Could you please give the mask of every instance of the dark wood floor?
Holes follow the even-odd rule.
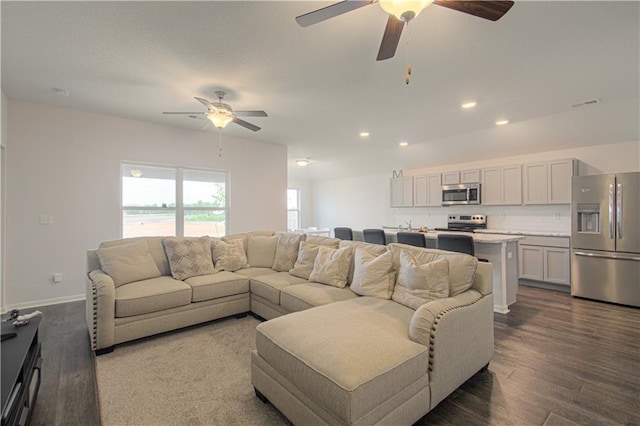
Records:
[[[640,425],[640,309],[573,298],[569,294],[522,286],[508,315],[495,314],[495,355],[487,372],[478,373],[418,422],[419,425],[532,425],[613,424]],[[31,425],[93,425],[99,423],[93,362],[84,317],[84,301],[38,308],[44,313],[41,330],[43,361],[43,378]]]

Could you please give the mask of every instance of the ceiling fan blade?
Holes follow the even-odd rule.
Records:
[[[435,0],[434,4],[482,18],[493,21],[497,21],[499,19],[510,10],[514,3],[513,1],[476,1],[440,0]]]
[[[388,59],[394,56],[404,27],[405,23],[391,15],[390,14],[387,23],[378,54],[377,59],[379,61]]]
[[[163,112],[163,114],[177,114],[194,115],[204,115],[207,113],[201,112]]]
[[[212,104],[207,100],[202,98],[196,97],[193,98],[200,102],[208,108],[212,108]]]
[[[268,117],[267,113],[264,111],[236,111],[234,110],[233,112],[235,115],[249,117]]]
[[[233,122],[237,124],[255,132],[256,131],[260,130],[261,128],[255,125],[240,119],[236,117],[233,117]]]
[[[346,0],[302,15],[295,18],[297,23],[302,27],[306,27],[321,22],[359,8],[370,4],[374,2],[374,0],[367,0],[363,1],[357,0]]]

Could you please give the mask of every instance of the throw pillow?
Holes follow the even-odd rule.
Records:
[[[274,262],[276,249],[277,237],[273,236],[249,236],[247,243],[247,259],[249,264],[253,267],[260,267],[271,268]]]
[[[153,259],[146,241],[139,241],[134,243],[97,249],[97,254],[102,270],[112,278],[116,287],[132,282],[161,276],[161,273]]]
[[[348,273],[352,262],[352,250],[349,246],[341,249],[336,249],[324,246],[319,246],[317,255],[315,259],[313,269],[309,277],[310,281],[329,285],[340,288],[344,288],[347,284]]]
[[[298,256],[293,268],[289,272],[291,275],[306,279],[308,280],[313,269],[315,260],[319,251],[319,247],[320,246],[303,241],[300,245]]]
[[[400,253],[400,268],[398,274],[397,282],[392,297],[393,300],[415,310],[429,301],[448,297],[449,293],[449,263],[447,259],[442,259],[423,264],[418,264],[414,256],[410,253],[403,250]]]
[[[224,271],[235,271],[240,269],[249,267],[244,248],[244,243],[242,239],[233,239],[227,242],[220,240],[213,240],[213,254],[215,267],[219,270]]]
[[[354,274],[350,289],[361,296],[370,296],[385,299],[390,299],[392,295],[396,279],[392,253],[388,251],[381,255],[374,254],[361,247],[356,247],[354,258]]]
[[[163,239],[163,243],[170,267],[173,278],[179,280],[183,280],[195,276],[211,274],[217,272],[213,264],[210,247],[211,243],[209,236],[197,237],[199,238],[177,237],[168,237]]]
[[[300,241],[305,241],[306,235],[304,234],[285,233],[278,235],[275,258],[271,269],[282,272],[287,272],[293,268],[298,255]]]

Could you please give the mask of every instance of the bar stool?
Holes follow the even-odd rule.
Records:
[[[397,242],[400,243],[420,247],[426,248],[426,239],[424,234],[416,232],[397,232]]]
[[[345,227],[337,227],[335,228],[334,229],[334,237],[339,239],[346,240],[353,240],[353,233],[351,228]]]
[[[474,243],[473,238],[467,235],[449,234],[439,234],[437,237],[437,249],[465,253],[475,257]]]
[[[381,229],[364,229],[363,231],[364,241],[368,243],[386,245],[386,237],[384,231]]]

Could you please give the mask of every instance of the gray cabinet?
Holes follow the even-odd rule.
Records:
[[[570,239],[567,237],[550,237],[528,236],[518,242],[519,279],[523,279],[563,285],[570,286]]]
[[[433,174],[429,175],[414,176],[413,180],[414,190],[413,188],[414,200],[413,205],[416,207],[441,206],[442,201],[441,179],[441,174]]]
[[[409,207],[413,206],[413,177],[403,177],[399,178],[392,178],[390,181],[390,207]]]
[[[520,205],[522,202],[522,170],[520,165],[514,165],[512,166],[506,166],[486,168],[481,170],[482,182],[481,204],[485,205]]]
[[[574,159],[557,160],[523,164],[522,174],[523,176],[523,204],[570,204],[571,184],[571,177],[576,174],[577,164]]]

